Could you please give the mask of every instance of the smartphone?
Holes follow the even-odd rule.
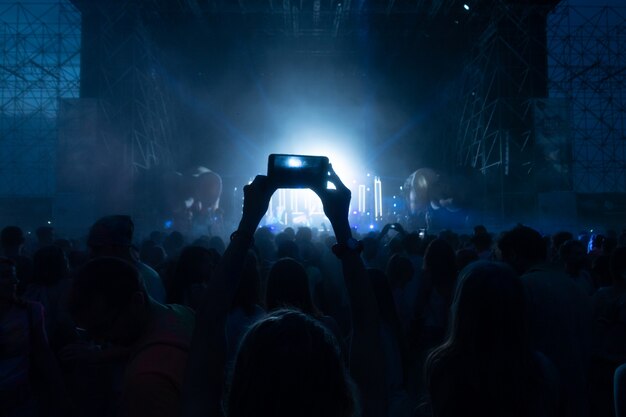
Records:
[[[321,156],[281,154],[270,154],[268,160],[268,177],[275,183],[278,188],[306,188],[325,187],[328,179],[328,169],[329,161],[327,157]]]

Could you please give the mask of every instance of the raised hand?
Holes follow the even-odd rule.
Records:
[[[323,204],[324,212],[333,226],[338,241],[351,237],[350,226],[349,228],[348,217],[351,198],[351,192],[343,183],[335,172],[329,163],[329,172],[328,181],[334,185],[336,189],[328,189],[325,184],[321,187],[313,188],[313,190],[320,198]]]
[[[267,176],[261,175],[257,175],[251,184],[245,186],[243,190],[244,194],[243,215],[239,226],[239,230],[248,233],[253,234],[262,218],[268,210],[270,200],[276,188],[272,181]]]

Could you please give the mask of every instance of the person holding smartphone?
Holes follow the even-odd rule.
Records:
[[[219,266],[214,280],[209,283],[202,306],[197,315],[196,329],[193,337],[183,394],[183,416],[216,416],[271,415],[275,417],[288,416],[350,416],[359,414],[360,407],[364,416],[381,416],[386,412],[384,365],[375,358],[383,357],[379,334],[380,323],[374,295],[359,254],[360,245],[352,236],[348,216],[351,194],[329,164],[316,183],[309,186],[322,200],[325,213],[332,225],[338,243],[332,250],[342,263],[343,273],[351,300],[352,328],[347,364],[341,360],[337,343],[333,336],[311,317],[295,310],[280,310],[254,324],[243,338],[236,356],[231,379],[224,385],[226,349],[224,334],[225,321],[242,273],[244,255],[253,244],[253,235],[268,207],[271,196],[280,185],[280,177],[259,175],[244,190],[243,215]],[[326,188],[326,181],[333,183],[334,189]],[[355,384],[360,396],[353,389]]]

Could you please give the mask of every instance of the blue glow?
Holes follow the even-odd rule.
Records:
[[[169,229],[173,226],[173,221],[171,220],[166,220],[164,223],[164,228]]]

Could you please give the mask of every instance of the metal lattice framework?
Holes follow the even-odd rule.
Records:
[[[575,191],[582,193],[626,192],[626,8],[593,7],[577,8],[562,4],[550,14],[548,28],[550,96],[570,100],[571,139],[573,154],[573,183]]]
[[[170,167],[173,162],[173,155],[170,141],[175,132],[175,121],[169,110],[171,98],[165,86],[158,55],[142,19],[140,6],[157,9],[155,5],[130,0],[119,4],[112,2],[109,6],[103,5],[100,11],[104,22],[101,28],[102,44],[102,59],[101,78],[103,86],[101,93],[101,108],[105,125],[102,131],[105,146],[109,151],[117,153],[122,148],[122,154],[115,157],[123,157],[124,166],[131,168],[134,175],[139,170],[148,170],[157,166]]]
[[[497,172],[508,177],[515,170],[517,174],[527,173],[531,169],[532,151],[531,143],[532,131],[530,125],[534,94],[541,89],[541,81],[546,76],[533,64],[543,49],[529,29],[531,20],[548,12],[548,6],[511,5],[500,1],[495,4],[488,24],[475,46],[465,70],[462,92],[464,98],[456,145],[457,165],[476,168],[486,175]]]
[[[50,0],[38,2],[0,2],[0,196],[52,197],[55,186],[55,172],[58,99],[77,97],[79,92],[81,26],[80,13],[67,0]]]
[[[538,161],[535,145],[533,110],[538,100],[550,101],[553,105],[566,107],[565,135],[569,149],[562,163],[569,166],[562,173],[561,190],[570,190],[582,193],[626,192],[626,129],[625,121],[626,95],[626,14],[624,9],[605,7],[572,7],[563,2],[554,8],[541,5],[515,5],[497,2],[487,28],[477,43],[465,70],[461,119],[454,152],[457,166],[477,168],[487,177],[515,178],[534,182],[538,179],[531,175]],[[528,18],[543,14],[547,16],[546,32],[533,31]],[[545,92],[540,86],[545,83]]]

